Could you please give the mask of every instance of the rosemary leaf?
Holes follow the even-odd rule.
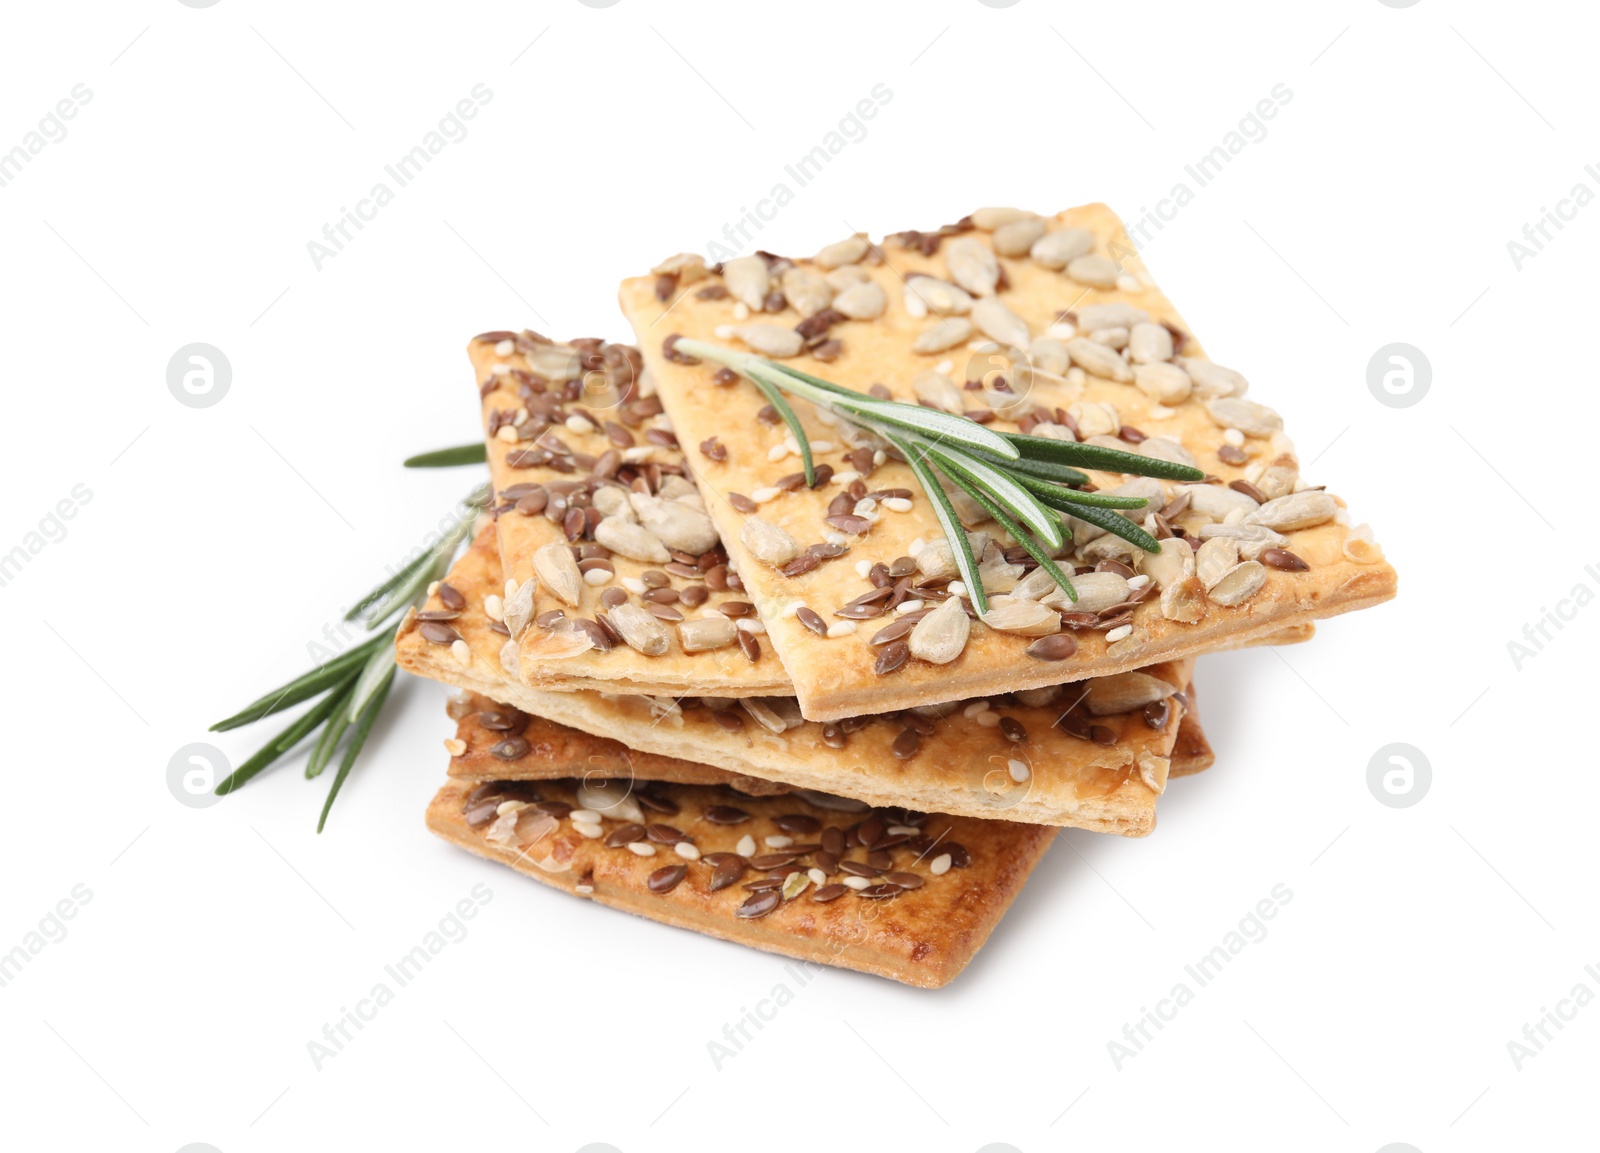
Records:
[[[482,441],[474,443],[417,454],[403,460],[403,466],[407,468],[433,468],[485,463],[487,459],[487,447]]]
[[[1114,510],[1084,505],[1078,505],[1067,510],[1069,515],[1101,528],[1135,545],[1146,552],[1156,553],[1160,551],[1160,544],[1139,526]]]
[[[971,454],[997,467],[1004,468],[1008,473],[1021,474],[1066,485],[1077,485],[1089,483],[1090,478],[1084,473],[1064,465],[1038,460],[1023,459],[1011,460],[992,456],[976,450],[969,450]]]
[[[950,501],[927,462],[920,456],[918,447],[886,430],[875,426],[872,430],[882,436],[901,453],[929,498],[936,516],[951,547],[953,558],[974,605],[980,614],[988,612],[988,601],[966,532]]]
[[[287,753],[307,735],[330,716],[342,698],[345,687],[355,681],[352,674],[345,682],[341,682],[327,697],[284,729],[216,786],[215,793],[219,796],[226,795],[242,786],[267,767]]]
[[[348,723],[354,723],[369,701],[377,694],[380,683],[391,676],[396,666],[396,651],[393,643],[389,643],[375,651],[364,666],[350,692],[345,713]]]
[[[974,486],[984,491],[993,502],[1005,507],[1012,515],[1028,524],[1052,549],[1061,547],[1064,539],[1059,517],[1035,497],[1028,488],[977,458],[930,445],[928,451],[943,472],[954,480],[963,481],[962,488]]]
[[[249,724],[281,711],[310,698],[337,684],[354,677],[358,668],[365,663],[375,649],[388,642],[388,638],[378,637],[363,643],[264,695],[232,716],[209,727],[211,731],[226,731]]]
[[[811,487],[815,486],[816,478],[811,448],[806,432],[798,417],[780,391],[778,386],[758,372],[745,370],[744,374],[762,393],[786,424],[800,449],[806,483]]]
[[[1186,481],[1202,481],[1206,475],[1199,469],[1127,451],[1070,441],[1012,433],[999,433],[1019,451],[1024,459],[1079,466],[1105,471]]]
[[[1047,571],[1057,585],[1067,593],[1070,600],[1076,602],[1078,598],[1075,589],[1066,575],[1032,536],[1022,526],[1011,519],[1000,505],[979,487],[970,486],[957,479],[963,488],[1043,568]]]
[[[317,777],[331,760],[349,723],[348,705],[360,674],[346,687],[333,690],[337,699],[332,712],[312,750],[305,769],[305,777],[309,780]]]
[[[1094,492],[1085,492],[1041,481],[1030,476],[1022,476],[1017,479],[1044,503],[1059,510],[1070,512],[1076,507],[1083,506],[1118,509],[1141,509],[1147,507],[1148,499],[1140,497],[1126,497]]]
[[[1009,461],[1020,455],[1007,439],[972,420],[934,409],[891,401],[882,401],[864,397],[847,399],[830,393],[832,399],[827,402],[832,407],[872,421],[915,433],[924,438],[954,445],[963,449],[975,449]]]
[[[318,821],[317,832],[322,832],[330,810],[340,790],[368,737],[395,679],[396,669],[391,663],[372,695],[365,708],[355,722],[355,727],[331,786]]]

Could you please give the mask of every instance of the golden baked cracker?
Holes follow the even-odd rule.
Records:
[[[1239,395],[1244,378],[1210,362],[1145,270],[1116,217],[1101,204],[1027,222],[1028,215],[991,210],[977,215],[986,227],[886,241],[880,248],[855,237],[811,258],[768,265],[759,254],[709,272],[693,258],[678,258],[669,272],[625,281],[620,294],[652,379],[731,557],[758,606],[807,718],[825,720],[1115,673],[1250,641],[1393,597],[1397,579],[1367,534],[1347,528],[1336,502],[1305,488],[1278,415]],[[862,563],[939,557],[918,548],[944,539],[926,497],[907,465],[850,453],[853,430],[799,399],[794,403],[831,481],[764,499],[753,513],[738,506],[800,466],[784,449],[788,429],[760,416],[767,403],[757,388],[710,363],[686,363],[669,348],[681,335],[745,351],[740,334],[768,347],[798,326],[813,344],[784,363],[862,392],[880,386],[896,399],[950,405],[1011,430],[1014,416],[1036,435],[1057,435],[1194,463],[1216,478],[1198,487],[1135,479],[1125,491],[1156,496],[1170,524],[1197,542],[1218,535],[1194,576],[1179,564],[1160,578],[1163,591],[1133,608],[1128,633],[1078,630],[1075,654],[1055,662],[1030,659],[1031,640],[975,624],[963,653],[945,665],[911,660],[884,676],[874,671],[879,650],[866,642],[881,621],[865,621],[849,636],[817,635],[794,612],[801,603],[832,625],[840,608],[872,589]],[[754,516],[784,530],[801,545],[843,539],[850,552],[808,572],[789,576],[757,560],[740,536]],[[1108,559],[1160,574],[1142,551],[1075,520],[1072,562],[1083,567]],[[842,531],[834,502],[863,468],[858,492],[910,494],[910,509],[878,501],[865,532]],[[823,310],[804,321],[785,293],[862,316],[882,301],[881,316],[859,320]],[[914,342],[935,330],[958,335],[976,319],[980,326],[942,351],[914,352]],[[1028,230],[1048,230],[1058,243],[1029,255]],[[1084,261],[1056,270],[1075,238],[1091,249]],[[1031,362],[1054,374],[1028,371],[1022,354],[1004,348],[1026,335]],[[1117,488],[1130,478],[1086,470],[1099,489]],[[1008,393],[991,379],[997,357],[1010,361]],[[1243,536],[1244,559],[1229,556],[1226,541]],[[1120,345],[1134,346],[1143,363],[1130,363]],[[988,392],[963,387],[968,380],[988,382]],[[950,292],[950,281],[965,281],[971,292]],[[999,531],[973,517],[967,527]],[[714,438],[714,457],[696,447]]]
[[[461,606],[447,623],[452,635],[426,640],[423,624],[411,613],[398,631],[397,655],[401,668],[511,704],[522,711],[620,742],[629,749],[658,754],[868,802],[1141,836],[1153,829],[1156,801],[1170,773],[1169,757],[1186,706],[1180,690],[1190,682],[1191,661],[1170,662],[1114,679],[1042,690],[1023,699],[966,702],[889,717],[858,718],[835,724],[803,721],[792,698],[674,698],[585,691],[545,691],[524,686],[500,661],[517,657],[482,606],[501,584],[493,529],[483,532],[452,569],[446,581]],[[1114,713],[1089,712],[1160,695],[1148,705]],[[438,594],[428,600],[426,613],[447,612]]]
[[[643,917],[815,964],[847,968],[933,989],[951,981],[982,947],[1054,837],[1055,829],[1000,821],[890,811],[850,815],[821,807],[795,796],[730,798],[721,788],[654,782],[642,791],[652,807],[637,807],[637,796],[585,822],[571,817],[581,798],[573,781],[507,782],[476,785],[454,779],[442,787],[427,809],[427,827],[446,840],[549,885]]]

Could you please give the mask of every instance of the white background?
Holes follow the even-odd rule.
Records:
[[[1593,661],[1600,610],[1585,608],[1518,671],[1506,645],[1581,582],[1600,590],[1600,543],[1593,531],[1595,265],[1600,207],[1587,207],[1518,271],[1505,245],[1581,180],[1600,192],[1590,24],[1573,4],[1105,5],[621,3],[327,4],[142,2],[6,6],[0,149],[8,149],[79,82],[93,99],[0,193],[7,404],[1,553],[81,483],[93,497],[1,592],[11,668],[0,952],[18,943],[77,884],[93,896],[1,994],[0,1145],[34,1149],[425,1148],[448,1141],[517,1149],[884,1146],[945,1150],[1146,1147],[1463,1150],[1546,1147],[1576,1138],[1600,1053],[1600,1007],[1586,1007],[1518,1072],[1506,1046],[1600,962],[1593,884]],[[987,202],[1055,209],[1099,199],[1136,218],[1280,82],[1294,98],[1145,250],[1148,265],[1213,352],[1284,413],[1310,471],[1372,523],[1403,578],[1396,603],[1324,626],[1314,645],[1202,660],[1201,698],[1218,765],[1171,788],[1148,840],[1066,833],[971,970],[941,993],[826,971],[719,1072],[705,1046],[787,976],[782,961],[570,900],[434,841],[420,817],[444,770],[442,689],[404,682],[321,838],[312,831],[324,791],[290,762],[208,810],[179,805],[164,778],[175,749],[210,738],[237,764],[271,726],[207,738],[205,725],[308,664],[307,646],[470,486],[466,473],[402,473],[401,456],[477,435],[465,340],[489,327],[624,337],[614,285],[671,252],[704,247],[881,82],[893,100],[760,237],[772,251],[806,253],[849,232],[937,226]],[[480,882],[494,897],[455,943],[319,1073],[307,1045]],[[320,272],[305,246],[480,82],[494,94],[468,129]],[[1279,883],[1294,895],[1255,942],[1119,1072],[1106,1047]],[[1365,382],[1369,357],[1395,340],[1418,346],[1432,365],[1432,390],[1413,408],[1380,405]],[[1380,805],[1366,785],[1369,757],[1391,741],[1416,745],[1432,765],[1432,789],[1412,808]],[[168,358],[195,340],[226,352],[233,386],[214,408],[183,407],[166,388]]]

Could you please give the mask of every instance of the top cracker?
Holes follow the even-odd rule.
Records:
[[[820,721],[1115,673],[1236,644],[1392,598],[1397,577],[1364,526],[1352,530],[1341,500],[1304,480],[1278,413],[1250,398],[1244,376],[1212,362],[1147,274],[1116,216],[1101,204],[1044,217],[1014,209],[988,208],[936,232],[895,234],[879,247],[858,234],[799,261],[757,252],[709,269],[695,256],[679,256],[622,285],[621,303],[637,335],[646,366],[728,552],[790,676],[805,717]],[[848,387],[953,412],[996,427],[1114,447],[1200,467],[1209,480],[1186,485],[1086,470],[1096,488],[1150,499],[1133,517],[1162,542],[1158,556],[1070,516],[1074,604],[959,490],[952,497],[981,557],[985,588],[1007,611],[972,624],[959,654],[934,663],[899,640],[871,643],[883,623],[949,596],[955,567],[932,510],[909,468],[868,435],[803,401],[794,401],[825,478],[813,490],[792,484],[795,444],[756,388],[731,373],[673,351],[682,336],[754,352]],[[844,552],[817,564],[785,562],[771,540]]]

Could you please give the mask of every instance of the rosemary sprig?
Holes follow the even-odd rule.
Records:
[[[474,443],[437,450],[414,455],[403,461],[403,468],[432,468],[487,463],[487,446],[482,440]]]
[[[674,341],[677,352],[728,367],[749,379],[769,399],[801,449],[808,485],[816,483],[806,431],[790,406],[781,402],[780,391],[806,399],[886,441],[906,460],[930,501],[979,615],[989,609],[966,533],[939,478],[964,492],[1032,556],[1074,601],[1077,595],[1065,573],[1049,559],[1067,543],[1061,513],[1102,529],[1148,552],[1159,552],[1159,543],[1132,520],[1117,511],[1145,508],[1147,500],[1081,491],[1090,478],[1080,468],[1176,480],[1202,481],[1205,473],[1191,467],[1112,448],[991,429],[964,417],[907,403],[878,399],[780,363],[703,341],[681,338]]]
[[[480,485],[468,495],[446,531],[417,557],[359,599],[344,619],[361,619],[376,635],[256,699],[239,712],[211,726],[212,731],[225,731],[258,721],[315,697],[322,697],[215,787],[218,795],[232,793],[290,752],[313,733],[318,733],[304,770],[307,779],[318,777],[344,748],[318,820],[318,833],[324,828],[332,806],[366,742],[392,688],[397,672],[393,635],[400,613],[423,599],[432,581],[442,578],[489,496],[489,484]],[[454,463],[471,463],[466,447],[411,458],[406,462],[427,461],[420,468]],[[460,459],[444,460],[447,453]]]

